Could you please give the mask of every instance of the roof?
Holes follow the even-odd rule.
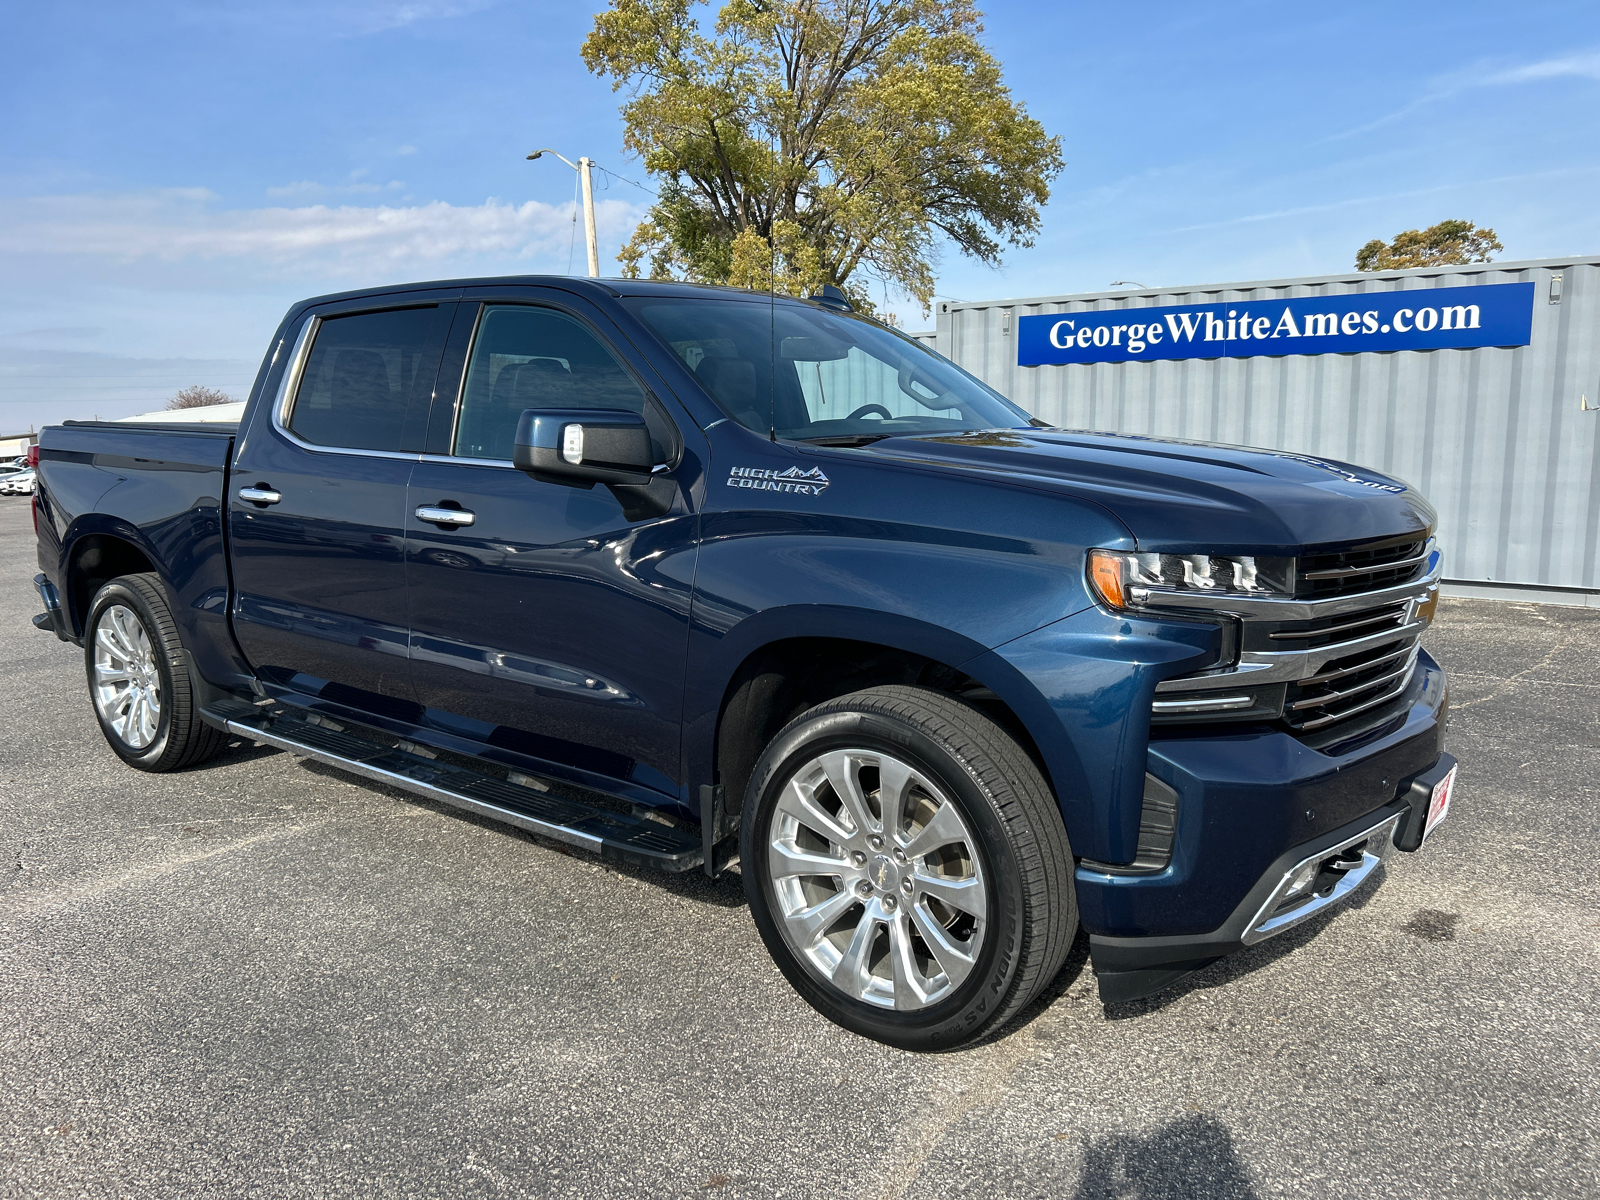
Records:
[[[1033,297],[969,301],[940,301],[939,312],[952,312],[976,309],[1018,307],[1105,299],[1110,297],[1152,299],[1175,294],[1216,292],[1380,280],[1385,281],[1416,276],[1421,277],[1560,268],[1578,265],[1600,265],[1600,255],[1578,255],[1559,258],[1447,265],[1389,271],[1350,271],[1311,276],[1190,285],[1130,288],[1113,288],[1079,293]]]
[[[466,278],[393,284],[311,297],[297,303],[295,308],[340,301],[425,291],[512,285],[547,287],[588,295],[592,298],[613,298],[624,296],[716,297],[720,298],[807,303],[796,298],[719,285],[696,284],[674,281],[613,278],[601,279],[563,275],[513,275],[507,276]]]

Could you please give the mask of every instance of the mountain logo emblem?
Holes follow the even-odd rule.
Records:
[[[732,487],[818,497],[831,483],[820,467],[803,468],[791,466],[781,471],[773,468],[737,467],[730,468],[727,485]]]

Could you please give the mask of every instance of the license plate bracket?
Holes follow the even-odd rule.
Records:
[[[1457,775],[1458,767],[1453,766],[1449,771],[1432,789],[1422,837],[1424,843],[1436,826],[1445,819],[1448,814],[1453,790]]]

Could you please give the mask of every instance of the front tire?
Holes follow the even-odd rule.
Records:
[[[746,796],[741,852],[746,891],[763,940],[791,984],[818,1012],[851,1031],[907,1050],[949,1049],[978,1040],[1013,1018],[1053,979],[1067,956],[1077,925],[1072,856],[1058,809],[1037,766],[1008,734],[976,709],[944,693],[896,685],[870,689],[829,701],[801,715],[773,740],[756,766]]]
[[[85,638],[85,657],[90,695],[102,733],[115,753],[132,767],[151,772],[167,772],[200,763],[224,748],[229,735],[204,724],[199,718],[192,680],[177,628],[157,575],[145,573],[119,577],[104,585],[91,603]]]

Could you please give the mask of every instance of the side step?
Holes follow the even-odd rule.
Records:
[[[318,723],[294,710],[239,712],[247,706],[229,704],[224,724],[232,733],[527,830],[538,835],[599,854],[603,859],[634,867],[648,867],[676,873],[699,867],[704,861],[701,833],[609,810],[443,762],[346,732],[347,722]]]

